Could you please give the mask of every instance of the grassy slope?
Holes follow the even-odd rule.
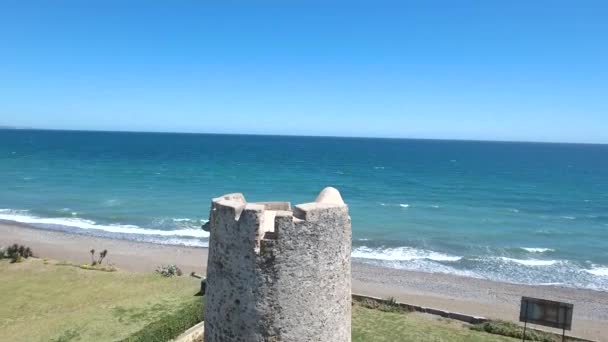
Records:
[[[201,299],[194,296],[200,288],[200,283],[191,277],[171,278],[163,278],[155,274],[141,274],[122,272],[105,272],[82,269],[70,266],[60,266],[51,261],[47,264],[41,259],[29,259],[22,263],[10,264],[5,260],[0,261],[0,329],[3,340],[12,341],[111,341],[128,336],[165,313],[174,312],[182,303]]]
[[[455,321],[435,318],[415,313],[398,313],[384,312],[379,310],[366,308],[356,303],[353,307],[352,332],[352,338],[353,342],[366,341],[384,341],[388,342],[409,341],[416,342],[420,341],[447,342],[514,342],[519,340],[470,330],[461,323]]]
[[[189,277],[173,278],[162,278],[154,274],[141,274],[122,272],[106,272],[86,270],[70,266],[60,266],[53,262],[46,264],[43,260],[31,259],[19,264],[9,264],[6,260],[0,261],[0,329],[2,340],[11,341],[113,341],[130,335],[161,316],[174,311],[182,304],[201,299],[193,296],[199,290],[200,282]],[[366,308],[356,304],[353,308],[353,341],[470,341],[475,342],[516,341],[512,339],[470,330],[457,322],[432,318],[415,313],[391,313]]]

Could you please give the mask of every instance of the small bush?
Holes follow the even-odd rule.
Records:
[[[396,298],[391,296],[385,299],[385,304],[389,306],[397,306],[397,300],[395,299]]]
[[[474,325],[470,327],[473,330],[485,332],[493,334],[511,337],[521,339],[523,335],[523,327],[513,322],[498,320],[494,320]],[[526,332],[526,340],[531,341],[550,342],[554,342],[555,338],[552,334],[536,331],[529,329]]]
[[[163,342],[172,340],[193,326],[203,321],[203,301],[197,300],[184,305],[174,313],[163,316],[158,320],[146,326],[141,330],[121,341],[122,342]]]
[[[5,250],[2,250],[2,258],[10,258],[12,263],[20,262],[27,258],[32,257],[33,255],[32,249],[23,245],[14,244]]]
[[[175,265],[168,265],[166,266],[162,265],[158,267],[157,266],[156,272],[164,277],[182,276],[183,273],[179,267]]]
[[[367,308],[388,312],[407,313],[413,311],[409,308],[405,307],[399,305],[394,297],[390,297],[381,301],[368,298],[353,300],[353,304],[357,303]]]

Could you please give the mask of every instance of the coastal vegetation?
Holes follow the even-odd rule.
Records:
[[[99,252],[99,258],[97,259],[95,259],[95,249],[91,249],[90,251],[91,257],[91,266],[101,265],[103,260],[107,255],[108,253],[107,249],[102,250],[104,251]]]
[[[33,256],[33,252],[31,248],[23,245],[14,244],[5,249],[0,248],[0,259],[6,258],[10,259],[12,263],[20,262],[28,258]]]
[[[518,340],[509,337],[494,335],[485,332],[475,331],[468,328],[466,324],[451,320],[413,312],[409,313],[391,312],[370,308],[354,301],[352,321],[352,342],[367,342],[371,341],[380,342],[413,341],[478,342],[514,342]]]
[[[398,312],[402,313],[411,312],[411,310],[406,307],[399,305],[395,297],[389,297],[381,301],[373,300],[364,298],[355,300],[361,306],[368,308],[388,312]]]
[[[197,300],[185,304],[176,311],[165,315],[153,322],[147,325],[137,332],[120,342],[164,342],[169,341],[180,335],[185,331],[203,320],[203,300]]]
[[[194,295],[200,291],[200,279],[189,277],[178,277],[164,278],[151,273],[134,273],[117,270],[113,272],[102,272],[85,269],[74,264],[61,263],[48,259],[29,258],[20,263],[12,263],[8,260],[0,260],[0,331],[2,331],[2,340],[14,341],[114,341],[126,339],[132,336],[144,336],[144,328],[164,331],[162,336],[167,336],[168,331],[178,331],[192,322],[192,317],[186,321],[169,319],[182,310],[194,312],[193,305],[200,305],[201,298]]]
[[[69,261],[60,261],[62,262],[58,262],[54,265],[59,266],[68,266],[75,267],[87,270],[101,271],[106,272],[113,272],[117,271],[117,268],[112,265],[108,265],[104,266],[100,264],[76,264]]]
[[[162,265],[158,267],[157,266],[156,273],[157,273],[164,277],[167,277],[182,276],[183,273],[181,269],[177,266],[172,264],[173,265]]]
[[[13,264],[8,260],[0,261],[0,300],[3,304],[0,308],[0,330],[8,341],[36,341],[40,340],[59,341],[168,341],[203,319],[202,301],[199,293],[201,280],[193,277],[160,277],[152,273],[134,273],[117,270],[113,272],[91,272],[80,267],[64,267],[79,265],[45,259],[30,258],[21,263]],[[395,310],[399,306],[368,307],[363,303],[355,302],[353,306],[353,341],[474,341],[485,342],[516,341],[512,338],[470,329],[467,324],[402,310]]]
[[[488,332],[488,333],[512,337],[519,339],[521,339],[523,335],[523,331],[522,327],[515,323],[501,320],[494,320],[471,326],[472,330]],[[530,341],[553,342],[556,340],[553,334],[528,329],[526,332],[526,340]]]

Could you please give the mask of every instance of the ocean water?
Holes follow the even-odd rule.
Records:
[[[226,135],[0,130],[0,219],[24,222],[40,228],[166,244],[206,246],[208,235],[199,228],[207,219],[211,198],[230,192],[243,192],[249,201],[285,200],[297,203],[312,201],[323,187],[331,185],[339,189],[350,208],[353,226],[353,257],[358,261],[402,269],[447,273],[526,284],[551,284],[608,291],[608,145],[517,143],[378,139]]]

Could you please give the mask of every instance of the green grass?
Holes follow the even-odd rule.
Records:
[[[200,280],[187,277],[162,278],[156,274],[130,273],[121,271],[109,272],[72,267],[60,266],[56,262],[38,259],[28,259],[24,262],[12,264],[7,260],[0,260],[0,330],[4,341],[114,341],[123,339],[142,330],[162,318],[168,317],[202,299],[194,296],[200,290]]]
[[[404,342],[409,341],[416,342],[420,341],[445,342],[512,342],[519,341],[512,338],[494,335],[469,329],[465,324],[456,321],[438,318],[413,312],[408,313],[389,312],[368,308],[356,303],[353,307],[352,328],[352,338],[353,342],[368,341]]]
[[[81,341],[165,341],[178,335],[200,320],[202,316],[201,297],[194,296],[200,289],[200,280],[188,277],[162,277],[156,274],[130,273],[121,271],[107,272],[53,261],[30,258],[20,263],[11,264],[9,260],[0,260],[0,330],[3,341],[51,341],[58,342]],[[518,340],[471,329],[468,325],[456,321],[438,318],[413,312],[402,312],[389,305],[385,307],[371,308],[356,303],[353,307],[353,341],[397,341],[513,342]]]

